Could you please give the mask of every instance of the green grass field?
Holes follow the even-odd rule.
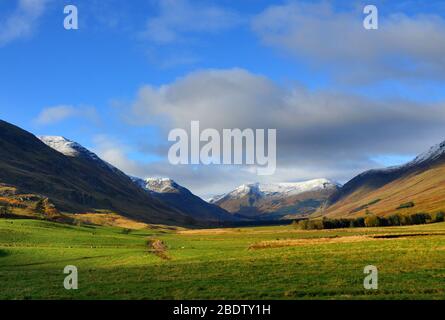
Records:
[[[0,299],[7,299],[369,299],[445,299],[445,223],[416,226],[358,229],[344,229],[317,231],[301,231],[289,226],[230,229],[177,231],[165,229],[141,230],[126,232],[121,228],[86,226],[80,227],[33,220],[12,220],[0,219]],[[379,270],[379,289],[371,291],[363,289],[363,270],[366,265],[376,265]],[[63,270],[66,265],[76,265],[79,271],[79,290],[65,290],[63,286],[64,275]],[[160,240],[167,246],[167,250],[160,255],[150,251],[147,244],[149,238]],[[395,238],[374,238],[369,235],[391,235]]]

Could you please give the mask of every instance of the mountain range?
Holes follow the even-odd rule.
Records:
[[[263,184],[257,183],[241,185],[229,193],[217,196],[209,200],[210,203],[216,204],[233,214],[259,219],[273,220],[276,219],[288,219],[305,216],[314,212],[335,192],[339,189],[340,185],[329,180],[325,179],[315,179],[310,181],[290,183],[277,183]]]
[[[172,180],[168,178],[150,178],[144,179],[128,176],[135,185],[146,192],[147,197],[158,200],[158,202],[162,203],[188,217],[187,220],[190,224],[210,223],[235,220],[237,219],[223,209],[215,205],[209,204]],[[115,167],[101,159],[95,154],[77,143],[60,136],[40,136],[39,139],[50,147],[66,156],[89,160],[95,163],[95,165],[112,171],[119,175],[127,176],[121,171]]]
[[[387,215],[397,212],[401,213],[436,212],[445,210],[445,141],[439,144],[404,165],[367,171],[358,175],[342,186],[327,179],[318,179],[301,182],[275,183],[263,184],[259,183],[245,184],[229,192],[205,201],[170,178],[149,178],[143,179],[129,176],[79,144],[59,136],[36,136],[0,119],[0,202],[15,194],[16,189],[25,195],[18,198],[32,199],[34,194],[40,199],[47,198],[46,203],[65,213],[116,213],[128,218],[147,223],[192,226],[205,226],[218,225],[223,222],[274,220],[324,216],[335,217],[364,216],[368,214]]]
[[[240,220],[240,217],[230,214],[225,210],[216,205],[207,202],[195,195],[188,189],[178,184],[173,180],[169,178],[148,178],[144,179],[132,177],[133,181],[142,188],[146,190],[154,197],[174,208],[183,212],[195,219],[199,221],[219,222]]]
[[[42,195],[49,198],[59,210],[69,212],[94,212],[100,210],[109,210],[123,215],[132,218],[153,223],[178,224],[187,224],[189,216],[159,201],[134,184],[130,178],[119,170],[108,164],[75,143],[69,142],[65,144],[67,155],[55,150],[30,133],[4,121],[0,121],[0,183],[18,188],[21,193],[28,193]],[[61,138],[54,139],[44,139],[48,143],[61,144]]]

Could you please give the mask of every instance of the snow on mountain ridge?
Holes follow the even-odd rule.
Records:
[[[94,160],[102,160],[98,156],[81,145],[64,137],[60,136],[39,136],[38,138],[47,145],[57,151],[67,156],[74,157],[82,156],[84,157],[88,157]]]
[[[415,158],[411,161],[401,165],[387,167],[385,168],[374,169],[368,170],[357,176],[364,176],[368,174],[375,173],[388,173],[402,169],[408,169],[417,165],[419,165],[428,161],[433,161],[437,159],[441,156],[445,154],[445,141],[440,143],[433,146],[427,151],[420,154]]]
[[[445,141],[442,142],[432,147],[427,151],[419,155],[412,161],[408,164],[414,165],[412,164],[417,164],[425,162],[425,161],[434,160],[438,158],[442,155],[445,154]]]
[[[80,157],[89,159],[98,162],[112,170],[116,172],[122,172],[112,165],[107,162],[103,160],[94,153],[89,150],[78,143],[70,140],[62,136],[38,136],[39,139],[48,146],[57,151],[69,157]]]
[[[81,145],[62,136],[39,136],[38,138],[44,143],[53,149],[69,157],[81,157],[90,159],[102,164],[112,170],[124,174],[118,169],[107,162],[101,159],[94,153],[90,151]],[[169,178],[151,178],[143,179],[136,177],[128,176],[132,181],[140,187],[148,191],[162,193],[179,191],[182,187],[177,184],[176,182]]]
[[[330,181],[326,179],[314,179],[309,181],[294,183],[286,183],[264,184],[259,184],[258,186],[261,193],[268,194],[274,194],[274,193],[291,195],[298,194],[303,192],[316,190],[323,189],[336,185]]]
[[[321,179],[316,179],[302,182],[272,183],[263,184],[259,183],[247,184],[243,184],[232,191],[225,194],[216,196],[210,199],[209,202],[214,203],[226,197],[235,198],[233,199],[240,198],[250,193],[256,194],[260,196],[280,197],[285,196],[291,196],[300,194],[306,192],[326,189],[338,186],[338,184],[323,178]]]
[[[176,182],[171,179],[167,178],[147,178],[146,180],[145,178],[146,184],[146,188],[159,193],[172,192],[179,191],[180,187]]]
[[[182,187],[178,185],[175,181],[169,178],[153,178],[151,177],[144,179],[139,178],[135,177],[130,177],[134,182],[144,189],[148,191],[160,193],[174,192],[179,191]]]

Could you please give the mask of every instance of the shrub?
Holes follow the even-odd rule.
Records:
[[[359,217],[360,218],[352,219],[350,220],[350,224],[349,226],[353,228],[356,227],[365,227],[365,218]]]
[[[364,209],[368,209],[368,207],[381,201],[381,199],[376,199],[368,203],[355,208],[354,209],[349,212],[351,213],[355,213],[364,210]],[[366,214],[371,214],[367,212],[369,211],[367,210],[366,210]]]
[[[45,199],[40,199],[36,204],[34,209],[36,213],[37,213],[46,217],[52,218],[56,217],[59,213],[59,212],[55,206],[48,198],[43,198]]]
[[[44,214],[45,212],[45,210],[44,199],[41,199],[36,203],[35,208],[35,212],[40,214]]]
[[[123,228],[125,229],[122,229],[121,233],[124,234],[130,234],[132,230],[127,228]]]
[[[415,206],[415,203],[413,202],[406,202],[408,203],[404,203],[400,204],[398,208],[395,209],[399,210],[400,209],[411,208]]]
[[[391,226],[391,222],[389,221],[390,220],[384,217],[378,217],[379,222],[379,226]]]
[[[307,230],[308,228],[308,220],[301,220],[297,222],[298,227],[303,230]]]
[[[403,216],[402,216],[398,214],[392,214],[394,215],[390,215],[387,219],[390,226],[401,226],[403,221]]]
[[[363,210],[369,207],[368,206],[367,204],[363,205],[362,205],[351,210],[350,213],[355,213]]]
[[[445,220],[445,213],[443,212],[440,212],[436,213],[434,218],[434,222],[444,222]]]
[[[364,222],[366,227],[376,227],[380,226],[380,221],[379,217],[378,217],[374,215],[370,215],[366,217]]]
[[[381,201],[381,199],[376,199],[368,203],[369,206],[377,203]]]
[[[348,228],[350,225],[350,220],[348,219],[329,219],[327,220],[323,220],[323,224],[325,229],[346,228]]]
[[[416,213],[411,215],[410,214],[411,224],[417,225],[415,224],[423,224],[427,223],[432,220],[430,215],[426,213]]]
[[[11,210],[9,205],[8,204],[4,204],[4,205],[0,207],[0,216],[5,215],[11,214]]]
[[[319,230],[323,229],[323,224],[322,220],[309,220],[308,223],[308,229],[311,230]]]
[[[302,220],[298,222],[298,226],[303,230],[312,230],[316,229],[319,230],[323,229],[323,224],[322,220]]]
[[[401,221],[401,225],[403,226],[406,225],[410,225],[412,224],[411,219],[412,218],[408,215],[401,215],[400,217]]]

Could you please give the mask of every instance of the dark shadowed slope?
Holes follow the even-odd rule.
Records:
[[[83,212],[101,209],[112,210],[129,217],[152,223],[183,224],[187,222],[188,217],[155,199],[139,188],[124,174],[115,168],[94,157],[67,156],[51,148],[30,133],[6,122],[0,120],[0,182],[18,187],[23,192],[35,193],[49,197],[59,209],[69,212]]]

